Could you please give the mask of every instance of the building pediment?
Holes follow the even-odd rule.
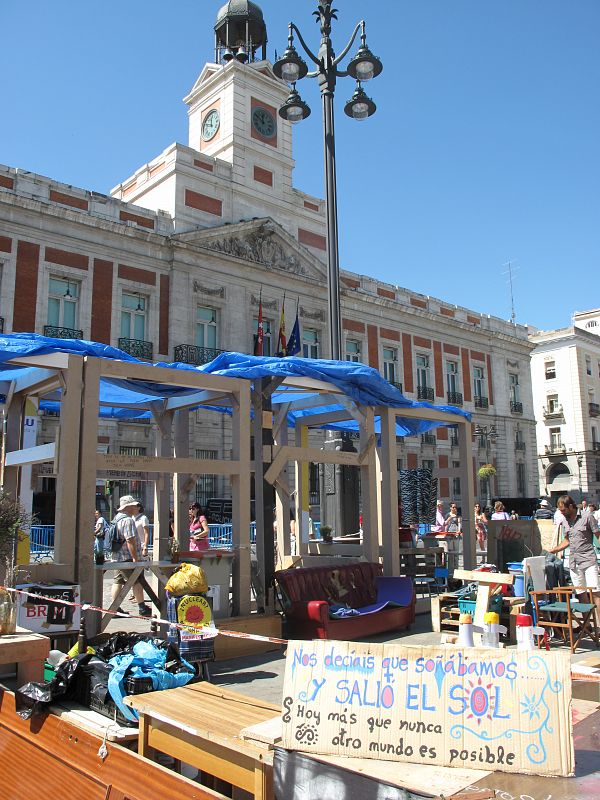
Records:
[[[173,239],[190,245],[238,259],[258,264],[270,270],[279,270],[312,280],[325,281],[325,270],[321,262],[270,217],[246,222],[198,231],[177,234]]]

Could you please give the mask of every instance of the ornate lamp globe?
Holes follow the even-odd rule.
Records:
[[[290,42],[282,57],[277,60],[273,66],[273,70],[276,76],[289,83],[294,83],[304,77],[308,72],[308,67],[306,63],[299,55],[291,42]]]
[[[311,112],[310,108],[302,99],[294,87],[293,87],[286,101],[280,108],[278,114],[284,119],[294,124],[308,117]]]
[[[346,104],[344,108],[346,115],[358,121],[363,120],[373,115],[376,110],[376,104],[367,96],[362,88],[358,85],[352,97]]]
[[[377,56],[373,55],[369,48],[364,43],[348,65],[347,72],[356,79],[362,81],[366,81],[376,77],[380,74],[383,68],[382,62]]]

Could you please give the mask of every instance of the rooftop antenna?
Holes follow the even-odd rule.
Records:
[[[515,324],[516,317],[514,301],[513,282],[513,270],[516,268],[510,260],[502,265],[507,268],[504,273],[505,275],[508,274],[508,281],[510,289],[511,311],[511,316],[510,320],[512,324]]]

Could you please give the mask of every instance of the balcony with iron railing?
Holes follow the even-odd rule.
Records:
[[[484,409],[489,409],[489,401],[487,397],[479,396],[477,394],[474,398],[474,402],[475,408]]]
[[[420,400],[424,400],[434,402],[434,392],[433,388],[426,386],[420,386],[420,384],[417,388],[417,398]]]
[[[459,443],[458,437],[458,433],[455,431],[451,429],[450,435],[449,438],[449,443],[451,447],[457,447]]]
[[[523,406],[522,402],[513,400],[511,400],[510,403],[510,409],[511,413],[520,414],[524,413],[523,412]]]
[[[45,325],[43,329],[44,336],[62,339],[83,339],[83,331],[79,329],[74,329],[49,325]]]
[[[456,392],[447,392],[447,400],[448,404],[458,406],[463,406],[463,397],[462,393]]]
[[[600,415],[600,404],[593,402],[589,402],[588,406],[589,410],[589,415],[592,417],[596,417]]]
[[[400,382],[391,382],[394,387],[398,389],[402,394],[403,392],[403,384]]]
[[[437,440],[435,434],[427,433],[421,435],[421,443],[424,445],[435,446]]]
[[[227,351],[223,350],[186,344],[182,344],[174,348],[174,360],[178,362],[195,365],[199,366],[210,362],[220,354]]]
[[[125,338],[118,338],[118,348],[133,356],[143,360],[153,360],[153,346],[152,342],[141,340]]]
[[[545,452],[547,455],[551,455],[566,454],[566,446],[560,443],[555,442],[549,445],[545,445]]]
[[[564,418],[564,413],[563,406],[558,404],[546,407],[543,407],[543,416],[546,421],[559,419]]]
[[[515,450],[518,451],[525,451],[526,449],[526,443],[523,441],[519,440],[515,441]]]

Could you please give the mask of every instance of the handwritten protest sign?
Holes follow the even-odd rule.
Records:
[[[288,646],[283,697],[283,747],[313,753],[362,757],[478,769],[566,776],[573,774],[574,757],[572,736],[570,659],[567,653],[438,647],[417,647],[330,641],[292,642]]]

